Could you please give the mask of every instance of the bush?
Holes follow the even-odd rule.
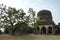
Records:
[[[4,33],[9,33],[9,32],[8,28],[5,28]]]
[[[2,31],[0,29],[0,34],[2,34]]]
[[[32,27],[28,27],[28,28],[27,32],[30,33],[34,33],[34,29]]]

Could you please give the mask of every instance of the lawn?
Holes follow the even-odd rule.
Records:
[[[60,40],[60,35],[36,35],[32,34],[26,35],[19,35],[21,36],[16,35],[12,36],[14,35],[5,34],[1,34],[0,36],[0,40]]]

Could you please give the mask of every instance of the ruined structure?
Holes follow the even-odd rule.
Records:
[[[50,11],[48,10],[42,10],[38,12],[37,15],[37,19],[39,22],[38,26],[39,25],[37,28],[38,32],[36,33],[41,34],[56,34],[54,33],[59,32],[58,29],[59,31],[60,23],[57,27],[57,24],[56,26],[52,18],[52,15]],[[38,31],[38,29],[39,29],[39,30]]]

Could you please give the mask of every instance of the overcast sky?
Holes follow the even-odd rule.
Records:
[[[0,0],[0,4],[2,4],[3,2],[3,4],[8,6],[17,8],[18,9],[23,8],[21,9],[25,10],[26,13],[28,10],[28,8],[32,8],[37,12],[40,10],[47,9],[45,10],[50,10],[52,12],[53,20],[57,25],[60,21],[60,0]]]

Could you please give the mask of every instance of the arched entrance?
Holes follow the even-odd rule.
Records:
[[[48,30],[48,34],[52,34],[52,27],[49,27]]]
[[[41,32],[41,34],[46,34],[46,28],[44,27],[42,27]]]

